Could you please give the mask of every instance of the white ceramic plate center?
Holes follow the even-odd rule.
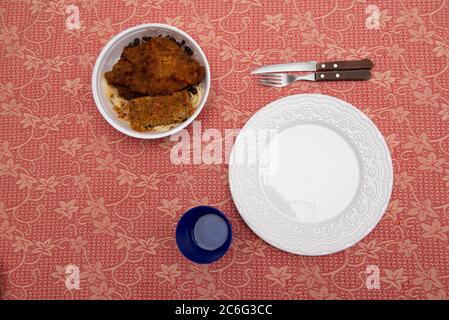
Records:
[[[262,189],[274,208],[281,213],[301,222],[321,222],[332,218],[345,210],[354,198],[358,190],[360,175],[360,168],[357,156],[349,142],[333,129],[317,124],[299,124],[287,128],[279,132],[269,143],[266,150],[271,150],[263,154],[261,163],[275,169],[261,176]]]

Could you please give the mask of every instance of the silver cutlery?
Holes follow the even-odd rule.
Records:
[[[293,63],[279,64],[268,65],[258,68],[251,72],[251,74],[273,73],[286,72],[318,71],[326,71],[349,70],[360,70],[364,69],[368,70],[373,68],[374,66],[373,62],[368,59],[361,59],[363,60],[343,61],[339,61],[319,62],[313,61]]]
[[[370,70],[344,70],[342,71],[331,71],[319,72],[311,73],[303,75],[293,75],[285,73],[271,73],[259,74],[258,77],[259,83],[266,86],[277,87],[284,87],[289,85],[294,82],[302,80],[309,81],[362,81],[371,79],[371,74]]]

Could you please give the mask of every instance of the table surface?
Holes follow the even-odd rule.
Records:
[[[449,101],[448,97],[449,23],[447,0],[395,1],[374,1],[380,11],[379,28],[369,28],[365,19],[373,15],[369,1],[236,0],[232,1],[118,0],[51,1],[7,0],[0,3],[0,110],[1,120],[0,175],[0,293],[4,299],[148,299],[198,298],[205,299],[257,298],[294,299],[391,299],[448,298],[449,282]],[[213,85],[208,101],[198,119],[204,128],[240,128],[256,111],[275,99],[295,93],[325,93],[347,101],[360,109],[376,123],[389,145],[394,163],[394,189],[389,207],[378,226],[362,241],[343,252],[323,257],[295,256],[276,249],[259,239],[242,221],[231,199],[227,178],[227,165],[173,165],[170,160],[171,140],[142,141],[124,136],[111,127],[97,111],[91,95],[91,71],[97,55],[108,39],[125,28],[147,22],[167,23],[185,30],[199,42],[210,62]],[[189,263],[176,248],[174,232],[179,217],[186,209],[199,204],[217,206],[229,216],[234,230],[234,242],[225,257],[212,265],[202,266]],[[249,74],[251,69],[266,64],[292,61],[354,59],[371,58],[376,64],[371,81],[358,83],[299,83],[283,89],[260,87]],[[80,267],[80,290],[68,290],[65,285],[66,267],[69,263]],[[65,6],[76,4],[80,8],[81,29],[67,30]],[[366,288],[367,275],[377,275],[370,270],[379,270],[379,288]]]

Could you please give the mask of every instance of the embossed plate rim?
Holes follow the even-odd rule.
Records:
[[[362,112],[347,102],[331,96],[320,94],[300,94],[285,97],[270,103],[254,114],[243,127],[233,147],[230,158],[229,171],[229,183],[232,196],[238,211],[247,225],[261,238],[270,244],[284,251],[296,254],[315,256],[334,253],[346,249],[361,240],[373,230],[384,214],[391,196],[393,181],[393,170],[392,161],[388,146],[382,134],[374,123]],[[333,123],[335,130],[351,142],[357,153],[361,154],[363,181],[362,191],[354,205],[338,218],[338,222],[328,221],[317,223],[318,227],[288,221],[285,217],[265,209],[257,195],[258,186],[250,186],[251,182],[259,178],[255,174],[257,165],[244,165],[232,163],[235,156],[243,150],[239,137],[248,129],[267,126],[267,122],[276,126],[276,115],[280,118],[290,112],[289,116],[296,116],[300,118],[286,121],[308,120],[322,117],[327,125]],[[349,118],[352,126],[348,132],[341,132],[346,130]],[[364,139],[368,139],[365,147],[360,144]],[[285,239],[293,235],[294,241]],[[253,217],[256,210],[258,221]],[[249,182],[245,186],[244,178]],[[266,198],[265,203],[268,207],[269,203]],[[264,221],[264,225],[259,221]]]

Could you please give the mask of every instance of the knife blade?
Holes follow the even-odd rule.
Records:
[[[279,72],[291,72],[314,71],[329,71],[352,70],[371,69],[375,66],[372,61],[368,59],[361,59],[363,60],[351,61],[337,61],[319,62],[313,61],[292,63],[280,64],[276,64],[264,66],[256,69],[251,72],[251,74],[255,74]]]

